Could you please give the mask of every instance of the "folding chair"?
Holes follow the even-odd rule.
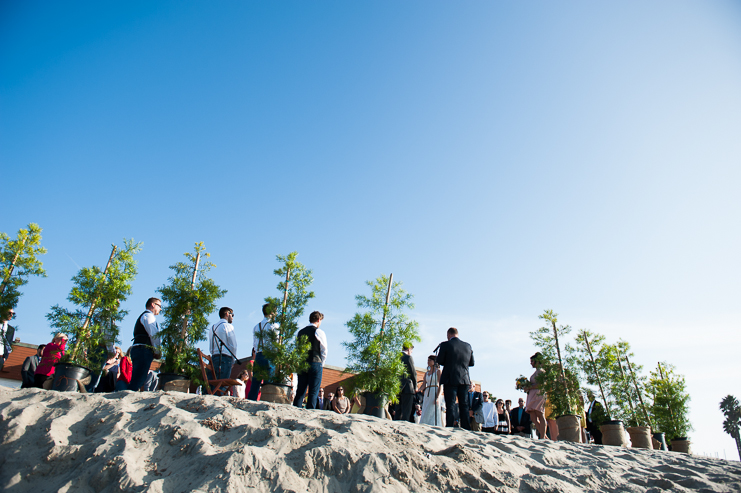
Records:
[[[223,379],[209,380],[207,370],[209,370],[212,375],[216,375],[213,365],[211,357],[203,354],[200,349],[197,349],[197,353],[199,357],[199,362],[204,382],[206,382],[205,387],[206,393],[219,396],[228,395],[229,387],[243,384],[239,381],[231,378]],[[204,359],[206,360],[207,364],[204,364]]]

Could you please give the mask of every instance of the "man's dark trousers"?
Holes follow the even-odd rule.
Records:
[[[131,346],[130,355],[132,362],[132,375],[131,380],[128,386],[128,390],[138,391],[145,383],[148,375],[151,364],[154,359],[154,353],[149,347],[141,345],[136,346]]]
[[[446,406],[446,427],[452,427],[454,423],[454,409],[456,397],[458,398],[459,422],[462,429],[470,430],[468,396],[468,390],[470,386],[467,384],[460,385],[446,384],[443,389]]]
[[[321,362],[311,362],[306,372],[298,374],[298,379],[296,396],[293,402],[293,406],[301,407],[302,402],[308,386],[308,396],[306,409],[317,409],[319,391],[321,386],[323,367]]]
[[[399,395],[399,405],[396,413],[394,416],[394,420],[401,420],[414,422],[413,415],[413,407],[415,400],[415,394],[409,393],[403,393]]]
[[[270,379],[273,376],[275,369],[268,359],[264,356],[261,351],[256,353],[254,362],[254,366],[261,367],[267,371]],[[257,401],[262,385],[262,380],[255,379],[254,372],[249,393],[246,399]],[[264,382],[268,383],[269,381]]]

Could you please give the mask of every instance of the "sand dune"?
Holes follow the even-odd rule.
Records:
[[[43,391],[2,389],[0,395],[0,488],[6,492],[108,491],[278,491],[289,492],[462,491],[541,492],[741,491],[741,463],[656,451],[633,450],[505,437],[380,420],[360,415],[343,416],[323,411],[307,411],[283,405],[178,393],[121,393],[89,395]]]

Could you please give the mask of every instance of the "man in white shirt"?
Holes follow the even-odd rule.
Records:
[[[307,370],[298,374],[298,379],[296,393],[293,403],[295,407],[301,407],[305,395],[308,387],[307,409],[317,409],[319,391],[322,379],[323,366],[327,356],[327,343],[326,334],[320,328],[324,315],[317,311],[313,311],[309,316],[310,325],[300,330],[297,335],[297,341],[304,337],[310,344],[310,348],[307,354],[307,359],[309,366]]]
[[[12,350],[12,345],[15,329],[9,325],[9,321],[15,317],[15,311],[11,307],[0,322],[0,369],[2,369]]]
[[[254,327],[253,332],[253,358],[255,367],[260,367],[272,377],[274,370],[274,365],[267,359],[263,353],[263,349],[267,348],[271,343],[271,334],[278,331],[279,325],[272,322],[275,315],[275,309],[271,304],[267,303],[263,305],[262,310],[264,316],[263,320]],[[256,401],[258,397],[263,381],[255,377],[255,373],[253,370],[253,377],[249,393],[247,398]]]
[[[159,352],[161,344],[159,334],[159,327],[155,317],[161,313],[162,307],[160,299],[152,297],[147,300],[146,305],[146,309],[137,320],[134,330],[133,344],[131,347],[130,356],[132,363],[132,375],[131,380],[126,389],[129,390],[138,391],[146,382],[149,372],[151,364],[155,358],[159,358],[161,356]]]
[[[220,319],[218,323],[212,326],[209,334],[210,338],[210,349],[213,365],[216,375],[211,375],[215,379],[227,379],[231,377],[231,369],[236,358],[237,348],[237,344],[235,332],[232,324],[234,316],[233,310],[228,307],[222,307],[219,311]]]

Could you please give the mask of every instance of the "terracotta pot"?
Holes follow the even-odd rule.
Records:
[[[285,385],[267,383],[262,385],[260,399],[261,401],[286,404],[291,404],[291,393],[292,387]]]
[[[630,436],[631,444],[633,448],[639,448],[653,450],[651,431],[650,427],[642,426],[636,427],[628,427],[627,430]]]
[[[609,421],[600,426],[600,430],[603,434],[602,439],[602,444],[605,445],[627,447],[628,443],[625,435],[625,431],[623,426],[623,422],[619,420],[615,420],[613,421]]]
[[[558,441],[567,441],[575,443],[581,443],[581,417],[574,415],[565,415],[557,418],[558,431]]]
[[[187,379],[177,379],[166,382],[163,386],[163,391],[172,391],[185,393],[189,393],[190,389],[191,381]]]
[[[685,437],[678,437],[680,438],[675,438],[671,440],[671,451],[681,453],[691,454],[691,442]]]

